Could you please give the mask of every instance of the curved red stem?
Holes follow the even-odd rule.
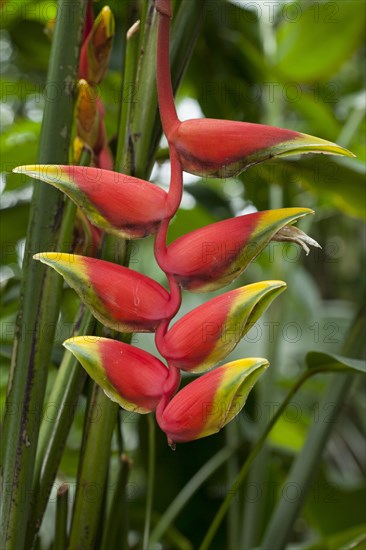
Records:
[[[161,120],[164,132],[168,139],[171,133],[179,122],[175,106],[171,79],[170,66],[170,57],[169,53],[170,39],[170,2],[166,0],[157,0],[155,6],[159,13],[158,35],[157,46],[157,82],[158,100]]]
[[[156,418],[159,425],[163,428],[163,420],[162,416],[165,409],[171,399],[177,388],[180,382],[181,376],[180,370],[175,367],[168,364],[169,370],[169,375],[164,385],[163,395],[157,406],[156,411]],[[174,443],[168,439],[169,445],[173,447]]]
[[[171,174],[170,179],[170,184],[167,199],[167,205],[170,218],[172,218],[178,209],[182,199],[183,189],[183,173],[176,149],[172,144],[169,145],[170,165]]]

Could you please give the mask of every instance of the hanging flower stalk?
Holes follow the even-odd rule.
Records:
[[[150,278],[125,267],[83,256],[43,252],[34,258],[54,268],[78,294],[97,319],[112,329],[127,332],[155,332],[155,344],[167,365],[152,355],[133,346],[110,339],[87,336],[67,340],[64,344],[109,397],[122,407],[142,414],[155,411],[158,424],[167,435],[169,444],[194,440],[218,432],[240,412],[252,387],[268,366],[268,360],[261,358],[240,359],[209,370],[225,359],[271,303],[287,287],[283,281],[266,281],[248,285],[225,293],[204,303],[170,326],[180,307],[183,289],[195,292],[205,292],[224,287],[238,277],[271,241],[288,241],[298,243],[308,254],[310,246],[320,246],[292,224],[313,212],[306,208],[288,208],[254,213],[222,221],[184,235],[168,246],[166,242],[168,227],[181,202],[184,170],[197,174],[225,178],[272,157],[309,152],[319,152],[352,156],[350,152],[330,142],[288,130],[239,122],[202,119],[182,122],[177,117],[171,83],[169,61],[169,35],[171,8],[169,0],[156,0],[155,5],[159,15],[157,70],[158,99],[163,128],[169,144],[171,167],[170,188],[166,192],[146,181],[95,167],[43,165],[23,166],[14,170],[55,186],[72,199],[95,226],[118,237],[132,240],[155,234],[154,254],[169,283],[169,291]],[[182,371],[200,373],[208,371],[177,393]],[[98,135],[99,122],[90,123],[91,135]],[[88,48],[94,40],[88,35]]]

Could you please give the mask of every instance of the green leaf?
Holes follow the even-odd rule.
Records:
[[[366,219],[366,202],[365,171],[364,165],[356,160],[330,158],[329,156],[320,155],[316,157],[301,158],[295,161],[291,160],[277,160],[270,163],[250,168],[245,175],[243,180],[249,193],[250,198],[257,198],[257,194],[266,188],[264,184],[280,183],[297,184],[316,195],[327,205],[331,204],[348,215],[361,219]]]
[[[355,527],[350,528],[328,537],[307,547],[306,550],[332,550],[336,548],[342,550],[360,549],[359,550],[365,549],[366,545],[366,524],[362,524]]]
[[[350,370],[360,372],[366,374],[366,361],[353,359],[337,355],[314,351],[310,351],[306,356],[306,363],[308,368],[315,370],[319,369],[333,371],[348,371]]]
[[[305,2],[283,5],[282,20],[277,32],[278,46],[278,57],[277,68],[286,78],[302,82],[319,81],[324,81],[336,72],[362,41],[365,14],[363,2],[348,0],[350,1],[326,2]]]

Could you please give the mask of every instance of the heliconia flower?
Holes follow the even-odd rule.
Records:
[[[172,274],[182,287],[193,292],[205,292],[221,288],[230,283],[242,273],[248,265],[252,262],[271,240],[291,241],[301,245],[308,252],[308,245],[319,246],[316,242],[301,231],[291,225],[300,218],[314,212],[307,208],[284,208],[252,213],[211,224],[182,236],[169,245],[161,255],[160,264],[166,273]]]
[[[83,211],[88,218],[93,224],[107,232],[126,239],[133,239],[145,237],[156,232],[162,220],[170,216],[170,210],[168,206],[168,194],[157,186],[146,181],[131,176],[97,168],[81,166],[43,165],[26,165],[15,168],[14,172],[24,174],[52,185],[68,195]]]
[[[98,15],[94,22],[92,29],[84,41],[81,48],[79,70],[79,78],[83,78],[91,84],[99,84],[102,80],[108,68],[109,59],[112,47],[112,43],[115,30],[115,24],[113,14],[109,7],[105,6]]]
[[[171,366],[190,372],[202,372],[211,368],[224,359],[229,354],[277,296],[287,287],[283,281],[265,281],[248,285],[228,292],[212,299],[188,313],[176,322],[168,331],[163,338],[156,337],[157,348]]]
[[[160,427],[168,435],[168,443],[174,447],[174,442],[185,442],[195,440],[216,433],[231,421],[242,409],[249,393],[256,381],[268,366],[268,360],[260,358],[247,358],[228,363],[203,375],[187,385],[177,393],[163,410],[157,409],[157,420]]]
[[[161,361],[149,353],[131,345],[110,339],[93,336],[81,336],[68,339],[63,344],[78,360],[90,376],[104,391],[109,398],[116,402],[124,409],[142,414],[154,411],[162,397],[164,385],[168,379],[169,371]],[[175,389],[179,383],[178,378]]]
[[[34,258],[55,269],[78,294],[82,301],[88,306],[95,317],[106,326],[122,332],[153,332],[162,320],[169,315],[169,293],[158,283],[146,276],[125,267],[109,262],[88,257],[56,252],[37,253]]]
[[[306,153],[320,153],[337,154],[351,157],[355,157],[350,151],[331,142],[319,138],[293,131],[260,124],[232,121],[209,119],[193,119],[182,122],[173,128],[168,139],[176,148],[183,170],[196,175],[223,178],[236,176],[249,167],[275,157],[282,157]]]

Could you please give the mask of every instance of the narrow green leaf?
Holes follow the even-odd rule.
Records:
[[[333,354],[324,353],[324,352],[311,351],[306,356],[306,364],[309,369],[325,371],[347,371],[360,372],[366,375],[366,361],[353,359]]]
[[[102,513],[103,496],[106,482],[110,456],[110,447],[112,435],[117,415],[118,407],[107,398],[102,389],[94,384],[86,418],[83,447],[81,453],[77,484],[78,489],[76,494],[71,527],[69,549],[86,549],[95,547],[99,520]],[[93,497],[86,498],[85,487],[93,489]],[[98,410],[99,417],[94,416]]]
[[[366,546],[366,523],[337,533],[308,546],[305,550],[335,550],[333,549],[346,550],[356,549],[363,550]]]
[[[283,182],[299,185],[316,196],[321,202],[328,206],[330,204],[347,214],[362,219],[366,219],[366,207],[365,166],[357,160],[343,159],[322,155],[312,158],[302,158],[295,161],[280,159],[270,163],[251,168],[243,179],[248,190],[250,198],[256,197],[255,193],[258,187],[262,188],[264,183]]]

